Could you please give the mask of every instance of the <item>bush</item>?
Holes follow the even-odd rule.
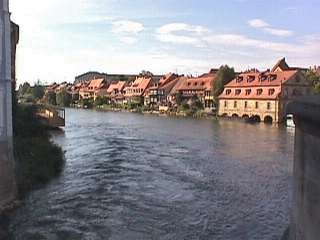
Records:
[[[36,116],[37,107],[33,106],[24,106],[18,105],[16,111],[16,116],[14,120],[14,152],[16,163],[17,183],[19,195],[22,196],[29,191],[42,184],[46,183],[61,172],[64,164],[64,155],[62,149],[50,141],[50,136],[48,130],[40,121]]]

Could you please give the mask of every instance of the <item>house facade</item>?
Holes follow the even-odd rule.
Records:
[[[135,81],[132,82],[128,84],[128,86],[124,88],[124,96],[125,98],[124,103],[128,103],[130,102],[140,104],[144,103],[143,102],[143,97],[145,92],[150,85],[152,81],[152,78],[150,77],[136,77]]]
[[[95,100],[97,96],[102,95],[104,90],[107,89],[107,84],[104,79],[100,78],[102,79],[94,79],[90,81],[87,83],[82,84],[82,85],[79,91],[79,99],[91,99]]]
[[[250,71],[240,74],[233,80],[230,83],[226,84],[223,92],[219,97],[219,106],[218,115],[221,116],[235,117],[250,118],[258,121],[273,122],[279,123],[284,121],[285,117],[285,108],[288,102],[299,96],[312,94],[312,88],[310,84],[304,76],[301,69],[295,68],[290,68],[283,58],[271,69],[264,72],[254,71]]]
[[[175,85],[178,81],[178,75],[173,73],[170,73],[164,76],[158,81],[153,82],[150,86],[146,91],[144,95],[144,105],[149,106],[151,106],[155,108],[159,108],[160,105],[167,105],[167,97],[171,90]]]
[[[204,74],[198,77],[180,77],[179,80],[173,88],[168,96],[168,100],[171,104],[176,105],[177,101],[176,97],[178,93],[185,100],[191,100],[196,97],[200,100],[204,107],[206,111],[211,111],[215,108],[214,104],[213,91],[213,83],[216,78],[218,70],[213,69],[208,73]]]
[[[117,81],[119,82],[115,82],[111,83],[107,90],[107,97],[111,98],[110,99],[110,103],[117,104],[123,104],[124,100],[125,100],[124,91],[125,88],[127,83],[125,82],[127,81]]]

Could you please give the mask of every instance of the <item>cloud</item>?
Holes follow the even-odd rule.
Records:
[[[137,39],[133,37],[120,37],[120,41],[124,43],[129,45],[133,44],[137,42]]]
[[[293,35],[294,33],[292,31],[288,30],[279,29],[271,28],[267,27],[269,28],[264,28],[264,32],[265,31],[273,35],[283,37],[288,37]]]
[[[112,31],[113,33],[128,34],[137,34],[143,31],[144,29],[144,28],[143,24],[138,22],[126,20],[121,20],[123,21],[116,21],[111,24],[113,24]]]
[[[253,20],[249,20],[248,23],[251,27],[257,28],[261,28],[268,27],[271,26],[266,22],[260,19],[251,19]]]
[[[294,34],[293,31],[281,29],[271,27],[271,25],[263,20],[261,19],[253,19],[248,21],[248,25],[254,28],[259,28],[272,35],[282,37],[288,37],[293,35]]]
[[[200,46],[204,45],[201,42],[199,37],[209,32],[210,31],[206,28],[202,26],[191,25],[183,23],[172,23],[164,25],[156,30],[158,40],[165,42],[180,44],[191,44],[196,46]]]

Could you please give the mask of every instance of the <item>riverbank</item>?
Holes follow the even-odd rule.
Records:
[[[18,105],[16,107],[13,121],[14,131],[13,145],[14,149],[15,169],[17,191],[18,199],[23,200],[29,192],[44,185],[59,174],[63,168],[64,164],[64,154],[61,148],[51,141],[50,130],[45,126],[44,126],[36,115],[36,107],[31,105]],[[0,209],[0,240],[4,239],[8,239],[8,227],[11,215],[20,204],[18,201],[5,209]]]
[[[72,108],[85,109],[91,109],[99,111],[112,112],[122,112],[133,113],[146,114],[162,116],[179,117],[189,117],[196,118],[213,119],[217,119],[217,116],[215,112],[212,112],[206,111],[202,109],[188,109],[187,111],[179,110],[170,110],[164,111],[154,110],[144,107],[146,106],[130,107],[130,105],[123,105],[115,107],[111,105],[108,105],[90,106],[91,107],[78,105],[73,105]]]

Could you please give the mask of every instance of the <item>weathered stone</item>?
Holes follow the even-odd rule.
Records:
[[[320,236],[320,153],[320,96],[312,96],[314,97],[302,98],[289,104],[286,112],[294,114],[294,119],[296,126],[295,144],[294,165],[294,188],[293,199],[290,239],[295,240],[318,240]]]

